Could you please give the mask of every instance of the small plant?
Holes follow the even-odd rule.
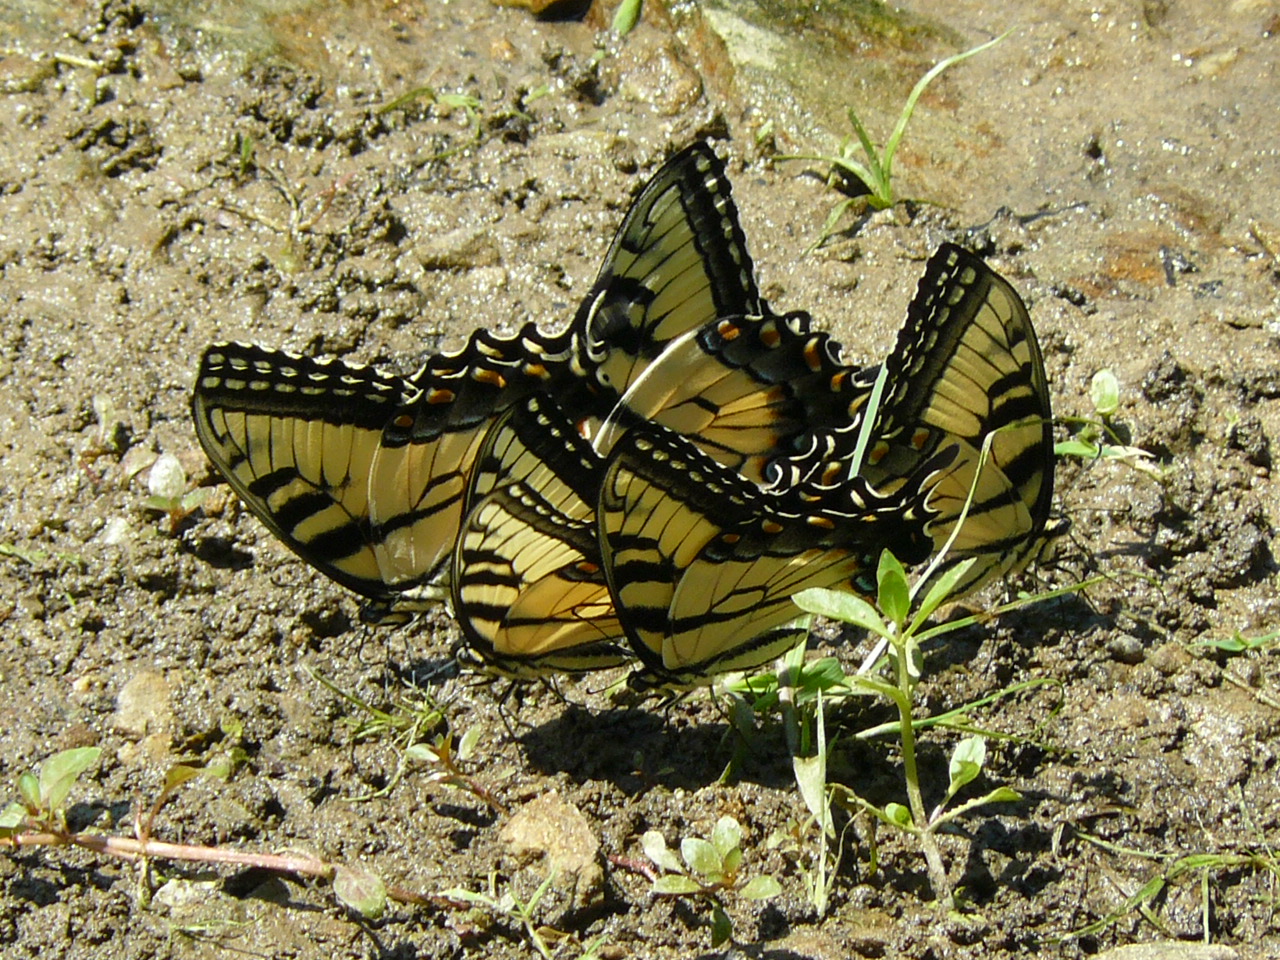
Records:
[[[166,453],[157,458],[152,465],[148,478],[148,490],[150,495],[143,502],[146,508],[163,512],[168,516],[170,534],[176,534],[182,522],[203,504],[209,492],[208,488],[189,489],[189,481],[184,468],[176,456]]]
[[[535,916],[538,906],[555,879],[556,873],[554,867],[526,902],[522,901],[509,889],[502,893],[498,892],[496,874],[490,874],[487,893],[474,892],[461,888],[451,888],[438,895],[444,899],[457,901],[481,908],[500,917],[507,917],[520,923],[534,948],[540,956],[549,960],[555,955],[547,940],[564,940],[568,934],[547,927],[538,923]],[[579,955],[581,960],[588,960],[596,956],[604,942],[603,936],[590,942]]]
[[[1168,479],[1169,471],[1155,462],[1150,452],[1125,443],[1121,435],[1125,429],[1113,422],[1113,418],[1120,408],[1121,400],[1118,380],[1112,370],[1103,368],[1095,373],[1090,383],[1090,398],[1098,419],[1078,418],[1065,418],[1066,423],[1079,427],[1079,431],[1070,439],[1055,444],[1055,455],[1061,457],[1073,456],[1088,460],[1105,459],[1118,461],[1154,479],[1162,484]]]
[[[376,708],[358,696],[342,689],[315,671],[308,670],[312,678],[356,708],[360,713],[347,719],[356,740],[366,740],[389,736],[399,755],[396,769],[385,785],[374,792],[351,798],[351,802],[362,802],[386,795],[400,782],[409,762],[424,762],[436,768],[428,775],[428,781],[468,792],[495,810],[504,811],[504,806],[479,781],[463,772],[460,765],[472,757],[480,735],[480,728],[471,728],[456,741],[451,731],[439,732],[430,744],[422,739],[425,734],[443,725],[445,717],[430,696],[423,695],[417,700],[402,701],[389,710]]]
[[[1236,630],[1230,638],[1215,638],[1193,642],[1192,646],[1216,649],[1230,655],[1236,655],[1261,651],[1273,646],[1280,640],[1280,629],[1269,633],[1256,636],[1248,637]]]
[[[893,161],[918,101],[931,82],[946,69],[994,46],[1007,37],[1011,30],[994,39],[937,63],[915,84],[904,105],[894,129],[882,150],[877,150],[868,132],[852,107],[848,108],[848,117],[865,160],[858,160],[852,137],[845,138],[837,155],[805,154],[782,155],[777,160],[806,160],[826,163],[856,178],[867,189],[866,202],[877,211],[891,207],[897,202],[892,180]],[[836,224],[846,211],[861,198],[849,198],[837,204],[830,213],[817,241],[809,249],[819,247],[833,232]]]
[[[854,685],[891,701],[898,709],[907,804],[890,803],[881,808],[859,797],[853,790],[842,785],[834,785],[835,796],[854,808],[864,810],[880,821],[917,836],[925,856],[932,887],[939,901],[950,897],[951,889],[936,838],[939,830],[959,817],[987,804],[1020,800],[1020,794],[1008,787],[999,787],[949,811],[945,809],[958,792],[980,774],[985,757],[985,741],[980,736],[962,740],[953,752],[949,768],[949,786],[945,797],[930,812],[926,807],[920,785],[915,742],[914,692],[922,672],[921,640],[958,628],[953,622],[925,630],[925,622],[950,595],[974,561],[964,560],[940,576],[912,616],[912,596],[903,566],[889,551],[883,552],[877,573],[879,611],[861,597],[824,590],[806,590],[794,598],[801,609],[859,626],[886,642],[893,677],[892,682],[864,674],[849,679]]]
[[[776,878],[764,874],[743,882],[739,872],[744,858],[741,827],[734,818],[725,815],[717,821],[709,838],[687,837],[681,840],[679,857],[668,847],[662,833],[650,830],[641,837],[641,845],[648,858],[664,872],[653,880],[653,893],[664,896],[701,898],[711,902],[712,947],[717,947],[728,941],[732,935],[731,923],[722,905],[722,897],[729,893],[751,900],[767,899],[780,894],[781,887]]]
[[[236,849],[155,840],[151,834],[157,812],[180,788],[206,771],[180,764],[168,769],[159,798],[134,817],[134,837],[110,835],[99,829],[72,830],[68,823],[67,800],[84,773],[98,761],[102,748],[88,747],[65,750],[46,759],[37,773],[26,771],[16,779],[18,798],[0,811],[0,849],[50,848],[72,846],[142,865],[140,895],[144,905],[149,897],[149,864],[154,860],[218,863],[331,880],[338,899],[370,920],[381,915],[388,899],[406,903],[433,903],[450,905],[450,901],[387,885],[364,867],[327,862],[304,854],[259,854]]]

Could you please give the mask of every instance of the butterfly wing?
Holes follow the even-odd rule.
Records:
[[[577,362],[591,389],[604,398],[607,411],[670,342],[723,316],[765,314],[723,164],[707,143],[698,142],[678,153],[660,168],[634,200],[608,250],[599,276],[572,323],[579,350]]]
[[[197,435],[208,456],[250,509],[287,546],[326,575],[365,597],[381,601],[391,595],[383,576],[370,523],[368,478],[385,424],[416,391],[406,380],[335,361],[319,361],[246,345],[228,343],[211,346],[202,357],[192,404]]]
[[[575,673],[619,665],[629,660],[601,566],[595,534],[594,506],[603,465],[556,404],[548,397],[534,395],[514,407],[490,429],[478,457],[467,496],[467,517],[454,554],[453,603],[455,615],[473,651],[491,668],[514,677],[538,676],[551,671]]]
[[[923,464],[897,495],[883,498],[862,481],[853,481],[842,490],[843,503],[816,505],[769,494],[700,452],[689,440],[652,425],[636,427],[618,440],[605,469],[598,511],[599,536],[606,575],[619,617],[636,652],[647,668],[644,683],[676,687],[709,682],[717,673],[759,666],[791,648],[804,637],[803,615],[790,599],[797,591],[818,586],[867,592],[881,549],[890,548],[910,562],[922,559],[927,551],[925,486],[949,461],[955,450],[941,451]]]
[[[568,359],[534,331],[504,340],[479,330],[461,352],[435,356],[411,379],[388,376],[367,367],[309,359],[240,344],[220,344],[209,349],[202,360],[192,403],[197,434],[210,458],[250,508],[283,542],[322,572],[371,600],[365,614],[373,621],[397,620],[447,597],[449,566],[462,518],[462,502],[470,469],[490,423],[511,403],[555,380]]]
[[[938,549],[951,537],[973,488],[972,503],[948,554],[950,564],[970,556],[978,559],[956,591],[972,590],[990,577],[1018,567],[1042,548],[1052,497],[1054,463],[1051,408],[1042,356],[1027,309],[1013,287],[975,255],[945,243],[930,260],[896,347],[887,362],[890,390],[877,421],[876,439],[861,474],[873,483],[891,484],[944,444],[959,443],[960,455],[939,478],[929,504],[939,512],[929,528]],[[982,463],[982,448],[990,437],[989,456]]]
[[[875,376],[843,364],[838,359],[839,346],[825,334],[811,331],[809,316],[801,312],[784,315],[720,317],[673,340],[630,386],[592,440],[596,452],[606,455],[623,431],[649,420],[692,439],[700,449],[754,483],[765,484],[774,461],[796,454],[795,439],[808,431],[829,429],[860,416]]]

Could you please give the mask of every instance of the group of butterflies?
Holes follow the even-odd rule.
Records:
[[[566,330],[546,335],[532,323],[505,339],[479,328],[461,351],[433,356],[411,377],[235,343],[215,343],[202,357],[192,403],[197,434],[208,456],[251,510],[291,549],[326,575],[368,599],[362,614],[370,622],[401,622],[436,602],[450,606],[472,655],[490,670],[520,679],[639,663],[633,686],[678,690],[771,661],[804,639],[807,622],[791,597],[814,586],[872,595],[879,554],[889,548],[904,563],[921,563],[948,544],[947,564],[974,557],[957,593],[1025,564],[1046,541],[1053,472],[1051,411],[1041,354],[1025,306],[1010,285],[974,255],[947,243],[930,260],[895,348],[882,369],[846,367],[835,344],[802,313],[776,314],[761,300],[722,162],[706,143],[695,143],[668,160],[637,195],[610,246],[597,281]]]

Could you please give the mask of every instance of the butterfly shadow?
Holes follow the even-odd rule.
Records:
[[[712,708],[699,706],[689,711],[678,705],[664,711],[642,708],[594,710],[570,703],[557,717],[528,729],[518,739],[530,767],[544,773],[564,773],[579,783],[594,780],[607,780],[632,795],[654,787],[695,790],[720,780],[731,764],[734,778],[780,789],[795,782],[780,730],[768,730],[749,746]]]

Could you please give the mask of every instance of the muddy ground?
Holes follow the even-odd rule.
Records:
[[[651,897],[638,837],[658,829],[672,845],[731,814],[746,831],[744,875],[775,874],[784,893],[764,903],[725,898],[741,954],[765,958],[1082,956],[1142,940],[1211,940],[1249,959],[1280,955],[1275,905],[1280,808],[1276,747],[1279,672],[1269,647],[1233,657],[1195,644],[1278,629],[1271,438],[1280,434],[1280,150],[1276,143],[1280,10],[1275,0],[912,4],[903,16],[854,5],[647,3],[640,27],[623,41],[607,35],[611,6],[563,23],[481,1],[183,5],[161,3],[0,3],[0,382],[0,783],[67,747],[99,745],[102,757],[72,793],[71,826],[129,835],[174,763],[235,764],[229,780],[202,777],[181,788],[152,824],[157,839],[319,855],[428,895],[453,887],[530,896],[550,868],[534,833],[553,831],[578,858],[535,909],[556,956],[573,957],[598,937],[600,957],[687,957],[712,953],[705,905]],[[765,294],[780,309],[808,308],[861,361],[887,352],[928,253],[944,238],[974,246],[1024,292],[1044,346],[1057,414],[1089,416],[1092,375],[1110,367],[1122,388],[1116,427],[1157,469],[1066,459],[1058,471],[1060,509],[1074,529],[1048,585],[1108,575],[1087,593],[1004,616],[928,649],[922,703],[935,713],[1029,678],[1058,682],[975,713],[980,725],[1018,739],[996,744],[977,789],[1013,785],[1025,798],[967,818],[942,851],[965,908],[945,915],[929,905],[924,862],[915,846],[881,828],[873,871],[867,824],[852,823],[824,917],[804,893],[815,840],[770,844],[805,814],[775,720],[743,749],[717,703],[699,697],[663,712],[609,700],[601,683],[515,693],[449,668],[453,630],[444,616],[395,632],[360,626],[353,598],[292,557],[217,484],[193,436],[187,404],[198,353],[212,340],[231,337],[411,371],[426,353],[458,344],[472,328],[564,323],[587,288],[629,196],[667,154],[701,135],[725,154]],[[0,952],[13,957],[529,957],[532,939],[516,918],[442,904],[394,905],[375,923],[358,920],[323,883],[155,861],[148,903],[135,866],[81,851],[30,849],[0,855]],[[818,164],[770,162],[775,154],[837,148],[846,104],[886,132],[913,81],[933,62],[1014,26],[1014,36],[944,76],[922,101],[897,164],[902,195],[934,201],[859,220],[806,257],[837,195]],[[351,723],[368,717],[318,677],[383,710],[435,700],[454,732],[479,731],[477,755],[462,768],[503,806],[442,786],[421,762],[396,775],[404,737],[358,737]],[[848,739],[889,714],[861,699],[832,707],[833,776],[878,802],[901,799],[901,756],[892,742]],[[178,525],[144,506],[149,465],[159,453],[174,453],[211,498]],[[939,799],[954,734],[928,733],[922,748],[928,799]],[[858,663],[863,639],[828,628],[814,650]],[[1162,875],[1171,878],[1143,913],[1126,900]]]

